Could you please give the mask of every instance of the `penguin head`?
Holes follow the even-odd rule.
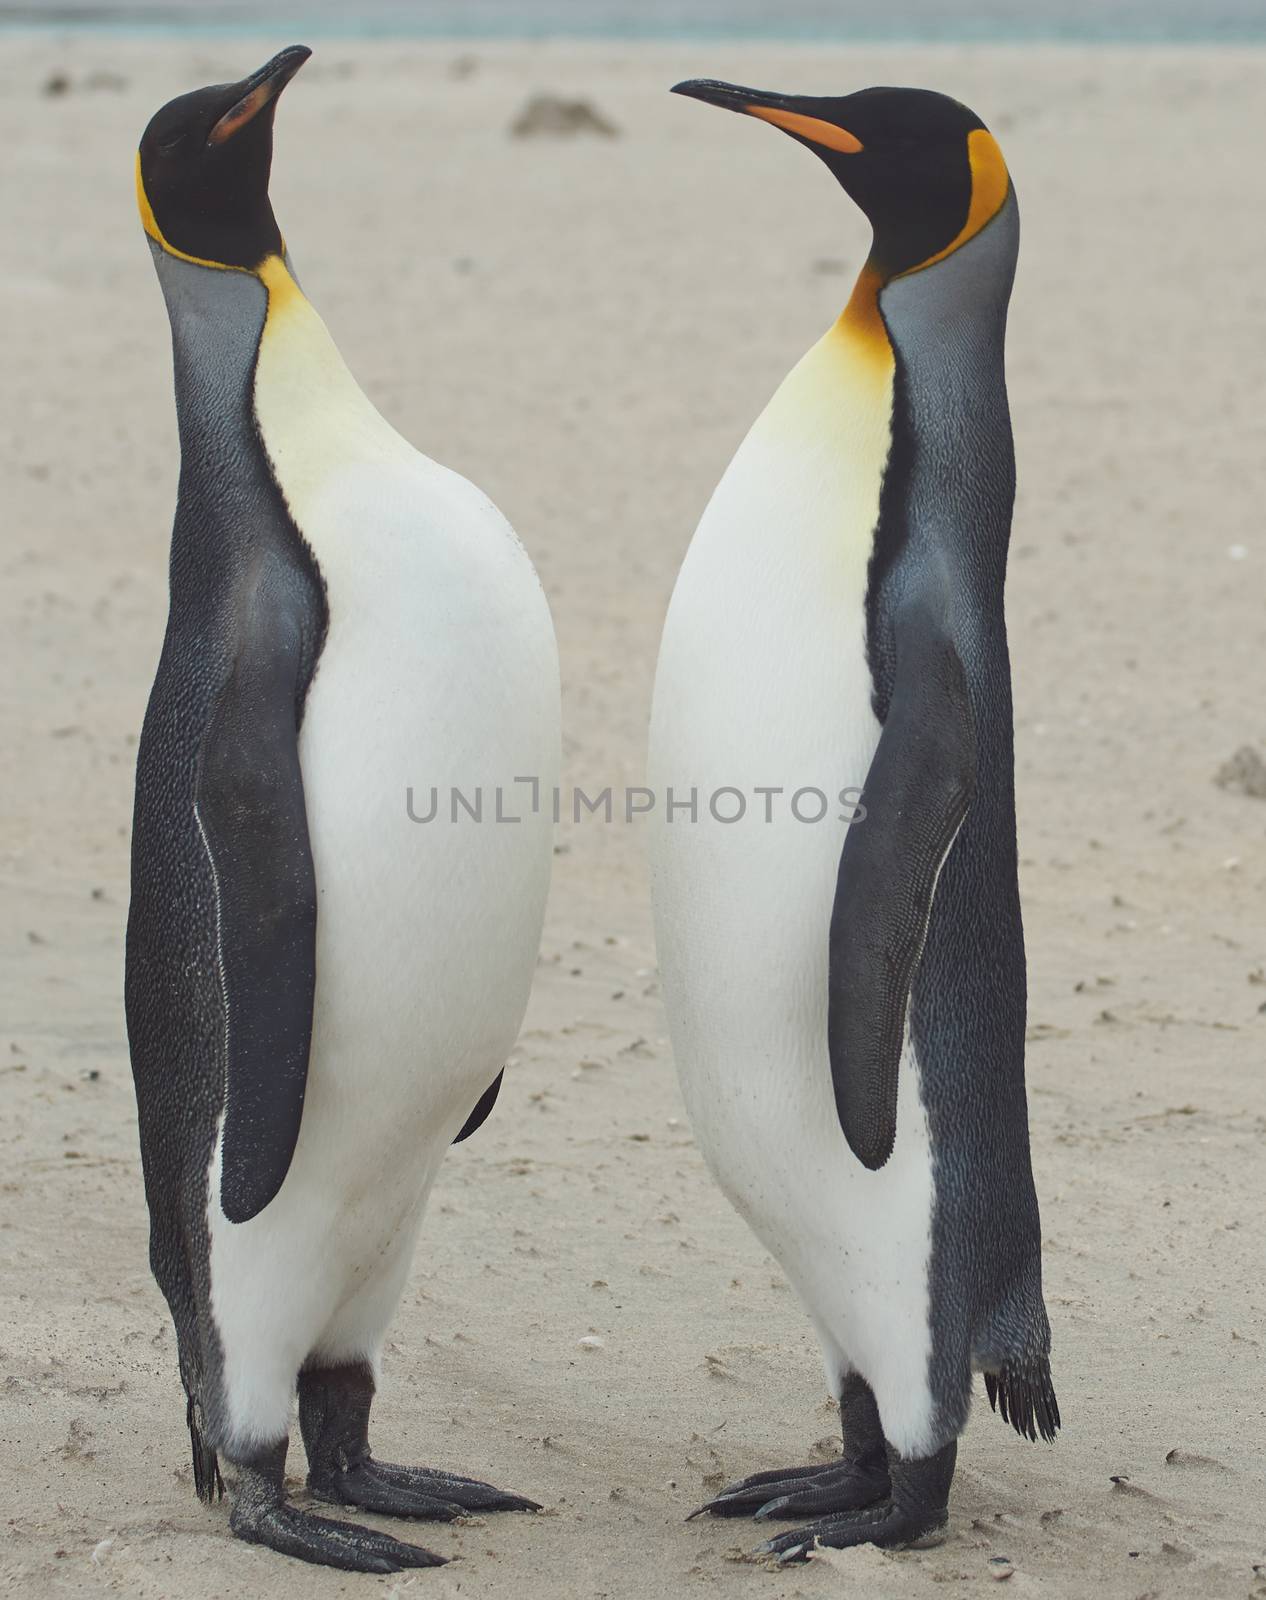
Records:
[[[1009,173],[997,144],[975,113],[946,95],[919,89],[878,87],[841,97],[788,96],[709,80],[692,80],[675,85],[674,92],[759,118],[782,129],[821,158],[871,222],[875,234],[871,260],[885,280],[935,264],[959,248],[1001,210],[1010,192]]]
[[[147,234],[167,252],[203,264],[252,270],[268,256],[281,253],[282,243],[268,194],[276,97],[312,53],[305,46],[290,46],[242,81],[200,89],[172,100],[154,115],[142,136],[137,159],[138,204]]]

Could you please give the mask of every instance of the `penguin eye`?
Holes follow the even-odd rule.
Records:
[[[186,140],[187,130],[180,130],[167,139],[158,141],[157,150],[164,155],[172,152]]]

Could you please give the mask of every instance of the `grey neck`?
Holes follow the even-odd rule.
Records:
[[[912,548],[993,586],[1003,582],[1014,492],[1014,460],[1004,361],[1007,308],[1018,250],[1018,211],[1012,193],[1001,210],[977,236],[938,264],[892,282],[881,291],[880,305],[898,360],[893,453],[900,462],[900,519]]]
[[[1008,304],[1014,277],[1019,241],[1019,215],[1014,192],[1010,192],[1000,211],[973,239],[933,266],[895,279],[880,291],[880,304],[888,329],[900,355],[924,368],[935,351],[943,359],[1001,360]]]
[[[252,383],[259,342],[267,311],[267,292],[262,282],[250,272],[199,266],[173,256],[151,241],[151,248],[171,323],[177,412],[183,463],[209,462],[241,451],[243,429],[253,432]]]

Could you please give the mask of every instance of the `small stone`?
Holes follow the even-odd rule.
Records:
[[[1219,768],[1214,780],[1218,786],[1231,792],[1258,799],[1266,799],[1266,762],[1255,747],[1247,744],[1242,746]]]
[[[544,92],[531,97],[511,123],[510,132],[514,138],[596,136],[610,139],[619,137],[619,129],[585,99],[571,100]]]

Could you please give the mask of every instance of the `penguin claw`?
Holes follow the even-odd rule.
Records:
[[[308,1485],[315,1497],[328,1502],[347,1505],[381,1514],[425,1520],[449,1521],[476,1513],[512,1511],[540,1511],[540,1505],[526,1497],[503,1491],[481,1481],[424,1468],[410,1468],[369,1458],[348,1471],[309,1474]]]
[[[791,1517],[794,1513],[786,1512],[785,1508],[791,1503],[791,1496],[785,1495],[769,1501],[759,1507],[753,1514],[753,1520],[766,1520],[778,1516],[780,1512]]]
[[[833,1516],[771,1538],[751,1551],[752,1559],[773,1558],[778,1566],[806,1560],[814,1548],[847,1548],[872,1543],[883,1548],[905,1547],[924,1539],[945,1525],[945,1510],[930,1507],[925,1510],[900,1506],[891,1499],[878,1504],[864,1507],[845,1515]]]
[[[721,1492],[721,1498],[758,1486],[820,1476],[824,1473],[835,1469],[840,1463],[830,1461],[802,1466],[768,1469],[752,1474],[736,1482]]]
[[[483,1481],[450,1473],[439,1469],[412,1468],[386,1463],[374,1462],[375,1467],[387,1480],[402,1487],[421,1485],[425,1491],[454,1504],[464,1513],[487,1512],[538,1512],[543,1509],[540,1503],[514,1492],[502,1490]]]
[[[777,1557],[777,1565],[789,1564],[807,1558],[808,1548],[804,1544],[800,1544],[789,1550],[781,1553]]]
[[[282,1502],[260,1507],[235,1506],[229,1522],[233,1533],[238,1538],[305,1561],[349,1571],[390,1574],[413,1568],[446,1565],[446,1559],[420,1546],[408,1544],[374,1530],[321,1517]]]
[[[889,1492],[889,1480],[882,1466],[877,1471],[850,1461],[762,1472],[734,1484],[690,1514],[686,1521],[705,1513],[721,1517],[751,1517],[758,1521],[777,1517],[794,1518],[851,1511],[883,1499]]]
[[[466,1515],[465,1509],[459,1505],[416,1490],[411,1491],[393,1486],[357,1469],[329,1482],[310,1484],[310,1490],[315,1498],[327,1503],[342,1505],[380,1514],[412,1518],[420,1520],[453,1521]]]

